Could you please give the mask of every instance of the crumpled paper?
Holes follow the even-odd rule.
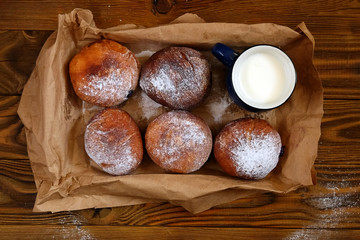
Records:
[[[18,113],[25,127],[29,156],[38,192],[34,208],[35,212],[49,211],[53,212],[91,208],[112,207],[165,201],[182,206],[190,212],[197,213],[218,205],[265,191],[285,193],[300,187],[315,184],[316,174],[313,167],[317,154],[321,120],[323,113],[323,87],[313,63],[314,39],[304,23],[300,23],[293,31],[287,27],[268,23],[250,25],[233,23],[207,23],[194,14],[185,14],[170,24],[147,28],[130,24],[121,25],[107,29],[100,29],[95,26],[92,13],[88,10],[74,9],[71,13],[59,15],[58,28],[48,39],[41,50],[34,69],[23,91]],[[242,180],[226,175],[216,162],[212,156],[200,170],[190,174],[167,174],[157,166],[145,155],[140,167],[128,176],[111,176],[92,167],[85,152],[83,139],[85,127],[91,117],[101,109],[83,102],[75,95],[70,82],[68,70],[69,61],[82,47],[99,38],[108,38],[118,41],[133,51],[142,63],[156,51],[168,46],[186,46],[194,48],[202,52],[212,65],[212,86],[209,94],[199,106],[190,111],[204,119],[210,127],[214,137],[226,123],[241,117],[253,117],[265,119],[280,133],[285,150],[277,166],[266,178],[256,181]],[[296,89],[288,102],[277,109],[257,114],[244,111],[231,101],[226,91],[225,81],[227,69],[211,55],[211,48],[218,41],[230,46],[240,52],[248,46],[265,43],[280,47],[291,57],[297,70],[298,78]],[[138,88],[130,99],[118,107],[128,112],[135,120],[144,134],[147,124],[158,115],[169,110],[152,101]]]

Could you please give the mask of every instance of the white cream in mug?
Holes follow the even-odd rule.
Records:
[[[261,45],[251,48],[240,55],[234,65],[232,78],[235,91],[240,98],[247,104],[256,108],[269,109],[281,105],[291,94],[295,85],[296,79],[296,74],[292,63],[288,56],[280,50],[274,47]]]

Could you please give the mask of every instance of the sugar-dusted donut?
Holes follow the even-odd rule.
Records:
[[[246,179],[252,179],[254,180],[261,179],[268,175],[277,165],[282,146],[279,134],[266,120],[245,118],[236,120],[226,125],[215,138],[214,149],[214,155],[217,161],[224,170],[224,171],[230,175]]]
[[[115,41],[103,39],[92,43],[85,47],[76,55],[71,59],[69,66],[69,72],[74,91],[82,100],[98,106],[108,107],[120,104],[126,100],[133,92],[137,86],[140,72],[140,63],[133,53],[128,49]]]
[[[84,139],[86,152],[92,161],[96,164],[95,166],[108,173],[114,175],[123,175],[128,174],[137,168],[141,162],[143,157],[143,144],[140,131],[137,125],[128,113],[120,109],[108,108],[96,114],[88,124],[85,131]]]
[[[186,47],[168,47],[157,52],[150,57],[145,63],[142,68],[140,76],[140,86],[145,93],[151,98],[158,103],[173,109],[190,109],[199,103],[205,96],[209,88],[211,82],[210,77],[210,64],[199,51]]]
[[[208,159],[212,149],[212,134],[207,124],[200,118],[186,111],[180,110],[174,110],[163,114],[154,119],[147,127],[145,135],[145,146],[148,154],[153,161],[167,172],[184,173],[188,173],[193,172],[201,168]]]

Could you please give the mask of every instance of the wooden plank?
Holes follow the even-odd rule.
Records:
[[[0,96],[0,117],[13,116],[15,116],[17,111],[20,100],[20,96]]]
[[[0,31],[0,95],[17,95],[21,94],[22,90],[34,67],[38,55],[44,42],[51,33],[51,31]]]
[[[360,210],[358,195],[359,187],[355,189],[338,188],[326,189],[322,186],[306,187],[287,194],[264,193],[248,198],[241,199],[215,207],[199,214],[192,214],[179,207],[167,203],[159,204],[146,204],[131,206],[97,209],[91,209],[67,212],[51,213],[31,213],[30,205],[26,205],[22,202],[16,200],[16,204],[2,203],[0,218],[1,225],[74,225],[108,225],[121,226],[125,225],[134,226],[168,226],[175,227],[179,226],[196,227],[252,227],[286,229],[290,228],[333,229],[358,229]]]
[[[337,229],[336,230],[319,229],[292,229],[254,228],[205,228],[183,227],[140,227],[118,226],[70,226],[72,225],[52,226],[47,225],[31,226],[22,225],[20,226],[0,226],[1,238],[5,240],[10,239],[76,239],[90,240],[101,239],[130,239],[145,240],[156,236],[157,240],[169,239],[208,240],[218,240],[220,234],[222,240],[233,239],[239,240],[244,239],[262,239],[266,240],[279,239],[289,240],[310,239],[329,239],[348,240],[357,239],[360,234],[360,230]]]
[[[343,228],[350,229],[357,229],[360,221],[360,201],[359,196],[360,166],[356,165],[355,169],[330,166],[317,167],[318,173],[318,186],[304,187],[296,191],[285,194],[267,193],[258,194],[254,196],[237,200],[230,203],[220,205],[209,210],[198,214],[192,214],[179,207],[167,203],[157,204],[153,203],[131,206],[97,209],[89,209],[69,212],[49,213],[34,213],[30,211],[34,201],[35,193],[34,184],[18,177],[8,177],[0,176],[0,184],[1,188],[0,195],[0,225],[10,225],[17,224],[21,225],[56,224],[76,225],[101,224],[143,226],[168,226],[211,227],[249,227],[286,228],[337,229]]]
[[[322,145],[324,144],[329,145],[344,146],[350,144],[350,145],[354,144],[355,145],[359,143],[360,129],[360,110],[359,101],[355,100],[325,100],[324,105],[324,117],[321,124],[322,129],[322,133],[320,141]]]
[[[18,116],[9,116],[7,117],[0,117],[0,159],[24,159],[28,158],[27,156],[27,152],[25,136],[23,125],[21,121]]]
[[[292,1],[285,4],[279,0],[270,2],[265,0],[239,2],[235,0],[219,1],[214,0],[205,2],[197,0],[191,1],[186,0],[170,1],[133,1],[129,0],[121,1],[109,1],[101,0],[97,1],[65,0],[59,1],[51,0],[44,2],[40,0],[26,0],[20,1],[2,0],[0,10],[0,29],[14,29],[21,30],[25,29],[38,30],[55,30],[57,26],[57,14],[70,12],[75,8],[82,8],[89,9],[93,12],[96,24],[101,28],[115,26],[121,23],[132,23],[147,26],[152,26],[167,23],[187,12],[195,13],[207,21],[224,22],[237,22],[248,23],[271,22],[294,27],[299,23],[303,21],[308,23],[312,31],[319,33],[323,33],[342,34],[346,33],[351,34],[360,33],[360,21],[353,21],[358,17],[359,13],[360,3],[356,1],[345,0],[339,1],[332,0],[325,3],[321,1],[301,1],[303,2]],[[153,2],[160,2],[159,5],[165,2],[170,2],[174,4],[166,10],[167,14],[161,14],[156,9]],[[128,8],[131,11],[123,11]]]
[[[330,36],[326,35],[314,35],[315,43],[314,64],[319,73],[319,75],[323,83],[324,91],[324,99],[360,99],[360,70],[359,72],[360,61],[358,57],[360,53],[360,35],[345,35],[341,36],[333,35]]]
[[[19,104],[20,98],[19,96],[0,96],[0,159],[28,159],[27,153],[26,144],[25,130],[21,121],[17,115],[17,109]]]

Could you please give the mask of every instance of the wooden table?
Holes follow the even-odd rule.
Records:
[[[272,1],[212,1],[173,0],[165,1],[103,1],[68,0],[58,1],[50,0],[45,2],[37,0],[13,1],[1,0],[0,5],[0,196],[0,239],[146,239],[150,238],[161,239],[360,239],[360,1],[310,1],[306,0]],[[322,132],[315,167],[317,171],[317,185],[302,188],[287,194],[264,193],[218,206],[198,214],[192,214],[179,207],[167,203],[159,204],[146,204],[124,207],[84,210],[54,213],[33,213],[32,209],[36,195],[36,190],[27,152],[24,128],[16,113],[23,88],[34,66],[38,54],[44,42],[57,26],[57,14],[70,12],[76,6],[92,10],[97,27],[103,28],[125,23],[133,23],[148,27],[166,23],[187,12],[195,13],[208,22],[232,22],[248,24],[266,22],[271,22],[293,28],[303,20],[316,39],[314,62],[322,80],[324,89],[324,115],[321,128]]]

